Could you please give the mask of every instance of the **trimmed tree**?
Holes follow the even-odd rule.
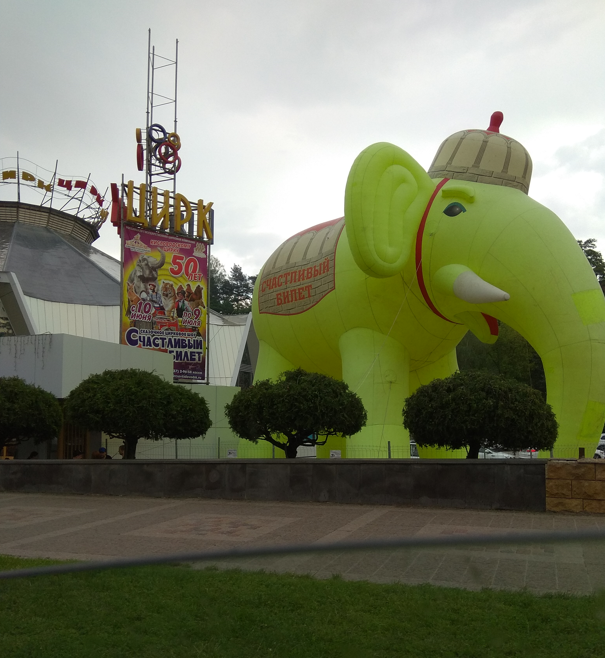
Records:
[[[547,450],[552,448],[557,437],[558,425],[551,407],[544,400],[540,392],[519,382],[483,371],[465,371],[456,373],[445,379],[438,379],[418,388],[406,401],[403,411],[404,425],[419,446],[444,447],[451,450],[466,448],[468,459],[477,459],[480,447],[490,447],[499,450],[517,451],[529,448]]]
[[[298,369],[284,372],[275,382],[268,380],[260,381],[236,394],[230,403],[225,406],[225,412],[230,426],[236,435],[255,444],[260,440],[266,441],[285,452],[287,459],[296,457],[298,447],[324,445],[330,436],[342,435],[349,436],[358,433],[366,423],[367,415],[361,399],[343,382],[324,375]]]
[[[205,435],[212,424],[207,401],[184,387],[167,382],[155,374],[135,369],[108,370],[100,374],[92,375],[78,385],[65,400],[65,412],[69,421],[90,430],[101,431],[112,437],[125,441],[125,459],[135,459],[138,439],[159,440],[164,438],[187,439]]]
[[[0,450],[8,443],[18,443],[31,439],[38,443],[54,438],[59,434],[62,423],[62,413],[60,404],[55,396],[37,386],[28,384],[23,380],[17,377],[0,377]]]

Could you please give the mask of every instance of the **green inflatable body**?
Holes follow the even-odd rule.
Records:
[[[300,367],[342,379],[361,396],[368,413],[368,424],[359,434],[318,451],[318,456],[328,456],[330,448],[341,448],[348,457],[387,457],[389,442],[393,456],[409,456],[409,441],[401,416],[404,399],[420,385],[452,374],[457,368],[455,347],[469,329],[486,344],[497,340],[499,319],[523,335],[541,356],[546,376],[548,401],[552,405],[560,426],[555,456],[584,445],[588,457],[597,442],[605,419],[605,299],[590,266],[569,230],[553,212],[527,196],[531,174],[531,160],[523,145],[499,133],[502,113],[494,113],[488,130],[469,130],[454,134],[442,144],[428,173],[405,151],[388,143],[377,143],[362,151],[351,168],[345,192],[345,217],[309,228],[286,241],[272,254],[257,279],[253,303],[254,325],[261,344],[255,379],[274,378],[284,370]],[[451,456],[451,453],[424,450],[423,456]],[[271,446],[258,445],[256,455],[270,454]]]

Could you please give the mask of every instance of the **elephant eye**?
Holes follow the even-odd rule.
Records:
[[[452,217],[459,215],[461,213],[466,212],[466,208],[462,204],[458,202],[453,202],[448,205],[443,212],[445,215]]]

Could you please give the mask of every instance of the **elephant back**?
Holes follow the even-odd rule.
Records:
[[[258,307],[260,313],[279,315],[294,315],[305,311],[315,305],[335,288],[335,254],[338,241],[344,227],[344,217],[311,227],[293,236],[276,249],[263,268],[258,287]]]

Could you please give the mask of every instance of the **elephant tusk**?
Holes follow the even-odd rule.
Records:
[[[460,273],[455,280],[453,284],[453,292],[455,296],[464,301],[475,304],[507,301],[511,298],[508,293],[494,286],[487,282],[469,269]]]

